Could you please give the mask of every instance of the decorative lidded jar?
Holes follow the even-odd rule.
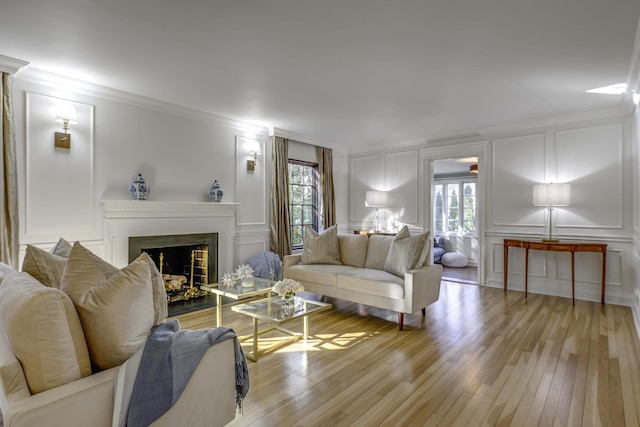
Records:
[[[223,191],[220,187],[219,183],[215,179],[209,191],[209,197],[211,201],[216,202],[221,202],[223,195]]]
[[[129,189],[132,199],[137,200],[144,200],[147,198],[150,191],[150,186],[146,183],[144,179],[139,172],[136,177],[130,185]]]

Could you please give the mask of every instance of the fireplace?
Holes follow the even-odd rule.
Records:
[[[165,281],[165,288],[167,292],[170,316],[214,305],[213,298],[208,298],[208,293],[200,289],[200,285],[218,282],[218,233],[200,233],[194,234],[140,236],[129,236],[129,262],[136,258],[143,252],[148,253],[162,274]]]

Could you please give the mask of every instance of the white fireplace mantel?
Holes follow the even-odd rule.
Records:
[[[145,201],[133,200],[103,200],[105,248],[105,258],[115,266],[122,267],[128,265],[128,237],[180,234],[207,233],[218,233],[218,272],[233,271],[233,257],[237,203],[192,202]]]

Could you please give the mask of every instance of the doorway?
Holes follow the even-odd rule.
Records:
[[[479,281],[479,273],[478,268],[480,256],[478,217],[479,210],[478,193],[478,156],[472,156],[464,157],[433,160],[433,196],[431,208],[431,216],[433,220],[432,228],[434,237],[434,262],[443,264],[443,273],[442,280],[477,285]]]

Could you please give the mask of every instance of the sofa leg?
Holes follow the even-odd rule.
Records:
[[[399,330],[401,331],[403,330],[403,326],[404,314],[403,312],[399,312],[398,314],[398,318]]]
[[[426,309],[424,306],[422,309],[422,315],[423,317],[426,316]]]

